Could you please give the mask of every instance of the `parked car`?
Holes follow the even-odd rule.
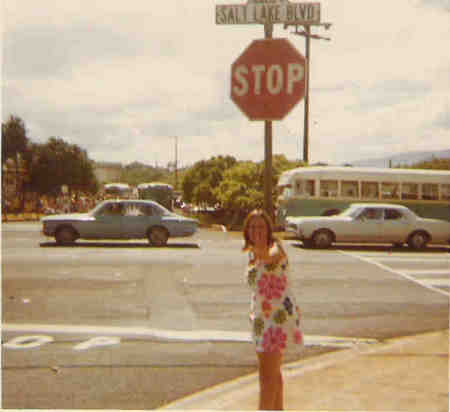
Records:
[[[436,219],[421,218],[405,206],[390,204],[356,203],[351,205],[338,215],[323,217],[286,217],[285,231],[292,233],[303,242],[306,247],[327,248],[334,242],[379,243],[391,243],[399,247],[406,243],[413,249],[423,249],[430,243],[445,244],[450,243],[450,222]]]
[[[40,220],[43,225],[43,235],[54,237],[57,243],[62,244],[72,243],[77,239],[138,239],[147,238],[150,244],[157,246],[165,245],[170,237],[183,237],[192,236],[198,229],[198,223],[196,219],[187,218],[169,211],[156,202],[145,200],[106,200],[97,205],[93,210],[87,213],[63,214],[44,217]]]

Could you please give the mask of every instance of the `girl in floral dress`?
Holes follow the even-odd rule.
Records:
[[[259,410],[283,410],[283,384],[281,371],[282,355],[288,345],[294,345],[300,348],[303,344],[303,337],[300,327],[300,311],[289,288],[288,267],[288,258],[282,247],[281,242],[273,237],[271,220],[263,210],[255,210],[249,214],[244,225],[244,234],[245,244],[243,250],[249,252],[249,263],[247,271],[247,282],[252,290],[250,317],[252,325],[252,335],[258,357],[260,387]]]

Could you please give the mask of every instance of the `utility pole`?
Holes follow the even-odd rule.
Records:
[[[306,77],[305,81],[306,83],[304,103],[304,126],[303,149],[303,159],[304,163],[309,164],[309,114],[310,110],[309,101],[310,79],[310,66],[311,56],[310,38],[330,41],[330,38],[311,34],[311,24],[306,24],[308,25],[303,25],[305,31],[298,31],[298,25],[295,25],[295,32],[292,32],[293,34],[305,37],[305,52],[306,66],[305,71]],[[324,26],[327,31],[331,27],[331,23],[322,23],[313,25]],[[289,25],[285,25],[285,29],[286,27]]]
[[[175,136],[175,190],[177,190],[178,186],[178,136]]]

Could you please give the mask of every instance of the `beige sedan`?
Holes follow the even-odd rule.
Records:
[[[286,217],[285,231],[292,233],[303,242],[306,247],[329,248],[333,242],[373,243],[390,243],[399,247],[406,243],[411,249],[424,249],[428,243],[441,244],[450,244],[450,222],[436,219],[421,218],[405,206],[389,204],[355,203],[338,215],[326,217]]]

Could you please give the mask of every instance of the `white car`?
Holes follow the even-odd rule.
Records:
[[[424,249],[428,243],[441,244],[450,244],[450,222],[444,220],[421,218],[405,206],[390,204],[354,203],[338,215],[323,217],[286,217],[285,231],[293,234],[302,241],[306,247],[329,248],[333,242],[375,243],[390,243],[399,247],[406,243],[413,249]]]

